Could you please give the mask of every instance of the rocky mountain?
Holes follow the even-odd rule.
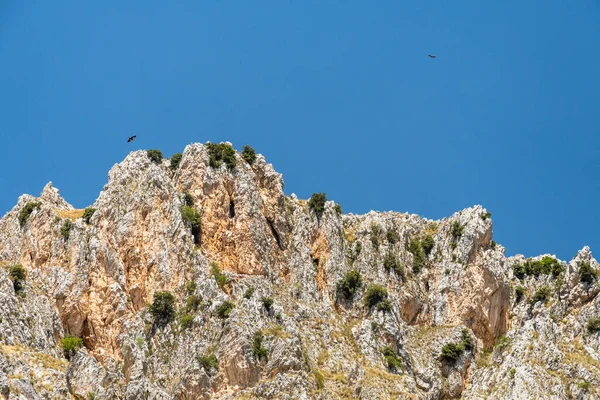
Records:
[[[307,201],[283,194],[283,179],[264,158],[247,148],[240,154],[226,144],[189,144],[183,153],[166,161],[158,151],[135,151],[112,168],[99,198],[87,210],[75,210],[49,182],[38,198],[24,194],[0,222],[0,398],[11,399],[497,399],[600,399],[600,284],[597,278],[598,264],[586,246],[568,263],[548,254],[527,260],[522,256],[506,257],[504,248],[493,241],[491,214],[478,205],[437,221],[395,212],[370,212],[365,215],[342,214],[340,206],[318,194]]]

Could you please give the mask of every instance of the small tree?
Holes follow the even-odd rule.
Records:
[[[550,297],[551,291],[549,287],[543,287],[536,291],[531,300],[532,304],[534,304],[539,301],[540,302],[544,302]]]
[[[91,217],[92,217],[96,210],[96,209],[92,207],[88,207],[86,208],[85,208],[82,218],[86,224],[89,224],[90,222]]]
[[[175,315],[175,299],[172,293],[168,291],[158,291],[154,293],[153,302],[150,306],[150,312],[153,316],[156,322],[162,324],[166,324],[170,323],[173,319]]]
[[[458,240],[462,235],[464,230],[464,226],[460,224],[460,222],[456,220],[452,222],[451,229],[451,234],[454,241]]]
[[[40,208],[41,206],[41,202],[37,201],[35,202],[30,202],[26,203],[19,213],[19,222],[21,227],[23,227],[26,223],[31,213],[35,210]]]
[[[311,210],[320,218],[325,209],[325,204],[327,200],[327,197],[325,193],[314,193],[311,197],[308,202],[309,209]]]
[[[218,317],[222,319],[227,319],[231,313],[232,309],[233,310],[234,306],[231,302],[227,301],[225,301],[219,305],[216,310]]]
[[[68,240],[70,236],[70,232],[72,228],[73,224],[71,220],[70,219],[66,219],[63,224],[63,225],[60,230],[61,235],[63,239]]]
[[[63,351],[66,358],[69,359],[76,353],[77,349],[83,345],[83,341],[82,338],[69,335],[65,335],[65,336],[62,340]]]
[[[426,255],[430,254],[434,246],[435,242],[432,236],[430,235],[429,235],[425,237],[421,243],[421,246]]]
[[[201,214],[196,210],[192,207],[188,205],[185,205],[180,208],[180,212],[183,220],[189,224],[191,228],[192,234],[194,237],[194,242],[199,245],[200,241],[201,219]]]
[[[260,331],[256,331],[258,332],[255,332],[253,340],[252,349],[254,356],[259,360],[263,359],[263,357],[266,361],[268,358],[268,353],[267,349],[262,346],[262,343],[264,339],[264,334]]]
[[[588,322],[586,326],[589,333],[592,334],[600,331],[600,318],[598,317],[594,318],[591,318]]]
[[[336,291],[338,295],[348,300],[352,299],[354,295],[362,286],[362,279],[359,271],[355,270],[352,270],[347,272],[341,280],[337,282],[336,287]]]
[[[185,308],[186,312],[191,313],[193,313],[197,311],[199,307],[202,303],[202,298],[199,296],[193,294],[188,297],[186,301]]]
[[[26,270],[22,265],[18,264],[10,267],[9,275],[13,281],[13,286],[15,293],[19,294],[23,292],[24,288],[24,283],[26,279]]]
[[[420,241],[416,239],[411,239],[409,245],[409,250],[413,255],[413,268],[412,266],[413,273],[418,274],[426,265],[426,256]]]
[[[155,149],[151,149],[147,151],[147,154],[151,161],[155,163],[161,163],[163,156],[162,152],[159,150]]]
[[[581,282],[587,283],[591,283],[595,280],[597,279],[597,275],[598,275],[597,271],[592,268],[590,262],[580,262],[579,264],[580,272],[579,270],[580,278]]]
[[[372,284],[368,286],[366,291],[364,301],[366,306],[370,308],[376,306],[380,303],[386,301],[388,298],[388,294],[386,288],[380,285],[376,284]]]
[[[335,211],[338,215],[342,215],[342,208],[340,204],[339,203],[335,203],[334,207]]]
[[[182,153],[178,152],[179,153],[176,153],[171,157],[170,162],[169,168],[174,171],[177,170],[182,159]]]
[[[243,158],[248,164],[252,165],[256,159],[256,153],[254,149],[248,145],[245,145],[242,150],[242,156]]]
[[[213,168],[217,168],[221,166],[224,161],[228,170],[233,170],[236,165],[236,154],[234,150],[231,145],[224,143],[217,144],[213,143],[207,143],[207,147],[209,155],[209,165]]]
[[[460,345],[451,342],[444,345],[441,350],[441,359],[450,363],[455,363],[459,359],[465,349]]]
[[[384,258],[383,265],[385,270],[388,272],[392,269],[397,274],[402,277],[404,277],[404,268],[403,266],[398,259],[393,253],[389,252]]]

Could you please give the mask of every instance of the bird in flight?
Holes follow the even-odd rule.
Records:
[[[132,141],[136,138],[136,135],[129,137],[129,139],[127,141],[128,143]]]
[[[429,54],[428,56],[433,59],[437,58],[435,57],[437,56]]]

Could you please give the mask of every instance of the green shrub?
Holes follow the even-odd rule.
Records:
[[[590,283],[597,279],[597,275],[598,275],[597,271],[592,268],[590,263],[588,262],[580,262],[582,263],[579,263],[580,272],[579,270],[580,276],[580,278],[581,282]]]
[[[487,213],[481,214],[481,218],[484,220],[486,220],[490,218],[492,214],[489,212],[485,212]]]
[[[465,349],[460,345],[452,342],[446,344],[442,347],[441,354],[441,358],[445,361],[452,363],[456,362],[460,357]]]
[[[153,302],[150,306],[150,312],[158,323],[167,324],[172,321],[175,315],[175,299],[172,293],[168,291],[158,291],[154,293]]]
[[[338,215],[342,215],[342,208],[340,204],[339,203],[335,203],[334,207],[335,211]]]
[[[206,373],[210,375],[212,373],[216,372],[218,369],[218,361],[217,357],[213,354],[207,354],[209,355],[198,357],[198,359],[199,365],[204,369]]]
[[[191,327],[193,325],[193,321],[194,319],[193,315],[187,314],[185,314],[181,316],[179,321],[181,329],[187,329]]]
[[[583,382],[579,382],[577,386],[581,389],[587,392],[591,387],[591,386],[590,382],[584,380]]]
[[[460,222],[456,220],[452,222],[451,229],[451,235],[454,241],[458,240],[462,235],[464,231],[464,226],[460,224]]]
[[[519,279],[522,280],[524,279],[527,273],[527,269],[526,268],[523,264],[518,263],[513,265],[513,275]]]
[[[13,282],[13,286],[15,293],[19,294],[23,292],[24,288],[24,283],[26,279],[26,270],[22,265],[18,264],[10,266],[9,274]]]
[[[177,170],[182,159],[182,153],[178,152],[173,155],[170,160],[170,169],[174,171]]]
[[[360,272],[356,270],[352,270],[347,272],[341,280],[337,282],[336,287],[336,291],[338,295],[348,300],[352,299],[355,294],[362,286],[362,280]]]
[[[510,374],[510,378],[513,379],[514,379],[516,371],[517,370],[513,367],[512,369],[511,367]]]
[[[512,340],[508,337],[504,335],[497,338],[494,344],[494,349],[499,350],[501,350],[509,346],[512,342]]]
[[[311,197],[308,202],[309,209],[313,212],[320,218],[325,209],[325,204],[327,200],[327,197],[325,193],[314,193]]]
[[[96,210],[95,208],[91,207],[86,207],[82,216],[83,221],[87,224],[91,223],[90,222],[91,217],[92,217]]]
[[[226,284],[228,280],[226,275],[222,273],[217,263],[213,262],[211,262],[211,270],[213,277],[214,277],[217,284],[222,290]]]
[[[31,213],[35,210],[40,208],[41,206],[41,202],[30,202],[26,203],[24,207],[21,210],[19,214],[19,222],[21,227],[23,227],[26,223]]]
[[[249,164],[252,165],[256,159],[256,153],[254,149],[248,145],[244,145],[242,152],[242,156],[245,161]]]
[[[155,149],[151,149],[147,151],[147,154],[151,161],[155,163],[161,163],[163,156],[162,152],[159,150]]]
[[[180,208],[180,212],[183,220],[189,224],[191,228],[192,234],[194,237],[194,242],[199,245],[200,241],[201,219],[201,213],[196,210],[191,206],[185,205]]]
[[[185,306],[185,311],[188,313],[193,313],[197,311],[199,307],[202,303],[202,301],[201,297],[193,294],[187,298]]]
[[[498,244],[494,241],[491,241],[490,247],[492,250],[496,250],[495,249],[497,245]]]
[[[385,360],[386,360],[386,366],[391,370],[400,371],[402,368],[402,362],[396,351],[390,346],[386,346],[381,350]]]
[[[264,339],[264,334],[260,331],[256,331],[254,337],[252,346],[252,350],[255,357],[259,360],[263,359],[263,357],[266,361],[268,358],[268,353],[267,349],[262,346],[262,343]]]
[[[184,205],[191,207],[194,205],[194,201],[192,196],[190,193],[186,192],[184,192]]]
[[[376,308],[379,311],[387,312],[391,312],[392,308],[391,303],[389,300],[384,300],[377,303]]]
[[[194,281],[190,281],[186,283],[185,292],[186,295],[189,296],[193,295],[195,292],[197,288],[197,283]]]
[[[71,220],[70,219],[66,219],[63,224],[60,230],[61,235],[63,239],[68,240],[70,236],[70,232],[72,228],[73,224]]]
[[[397,231],[393,230],[388,230],[386,236],[387,240],[390,244],[394,244],[398,242],[400,239],[400,237]]]
[[[595,333],[600,331],[600,318],[596,317],[597,318],[591,318],[588,322],[586,326],[588,331],[590,334]]]
[[[228,318],[231,313],[232,309],[233,311],[234,306],[231,302],[227,301],[225,301],[218,306],[216,311],[219,318],[224,319]]]
[[[274,301],[273,300],[272,298],[266,297],[262,297],[261,300],[262,303],[267,312],[270,312],[272,306]]]
[[[526,265],[529,275],[539,276],[540,274],[544,274],[548,275],[551,274],[556,277],[566,269],[553,257],[546,256],[539,260],[536,261],[530,260],[527,261]]]
[[[468,351],[472,351],[475,347],[475,344],[473,339],[470,335],[467,329],[463,329],[461,335],[461,344],[464,349]]]
[[[536,291],[536,292],[533,296],[531,301],[533,305],[534,304],[539,301],[540,302],[545,302],[549,297],[551,293],[551,291],[549,287],[543,287]]]
[[[523,298],[525,294],[526,290],[524,287],[520,286],[519,286],[515,288],[515,299],[517,303],[521,301]]]
[[[432,236],[429,235],[425,237],[421,243],[421,246],[426,255],[430,254],[434,246],[435,242]]]
[[[392,270],[398,275],[402,277],[404,277],[404,268],[400,261],[398,259],[393,253],[389,252],[384,258],[383,264],[386,271],[388,272]]]
[[[250,299],[254,293],[255,291],[256,290],[252,287],[249,287],[245,292],[243,296],[246,299]]]
[[[236,155],[234,150],[231,145],[225,143],[217,144],[211,143],[207,143],[207,145],[209,156],[209,165],[213,168],[217,168],[221,166],[223,162],[225,162],[227,169],[231,171],[236,165]]]
[[[409,250],[413,255],[413,268],[412,266],[413,273],[418,274],[426,265],[426,256],[420,241],[416,239],[411,239],[409,245]]]
[[[65,335],[65,336],[62,340],[62,345],[64,354],[67,359],[69,359],[76,353],[77,349],[83,345],[83,341],[82,338],[69,335]]]
[[[367,288],[365,295],[364,302],[366,307],[372,307],[376,306],[381,302],[388,300],[388,294],[386,288],[380,285],[376,284],[370,284]]]

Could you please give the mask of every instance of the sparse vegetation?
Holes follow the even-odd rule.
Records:
[[[520,286],[519,286],[515,288],[515,300],[517,303],[521,301],[523,298],[525,294],[526,290],[524,287]]]
[[[460,222],[456,220],[452,222],[451,229],[451,235],[454,241],[457,241],[462,235],[464,231],[464,226],[460,224]]]
[[[190,328],[193,324],[194,316],[189,314],[185,314],[180,317],[179,322],[181,329],[185,330],[186,329]]]
[[[512,369],[511,367],[510,374],[510,378],[513,379],[514,379],[516,371],[517,370],[513,367]]]
[[[221,166],[223,162],[225,162],[227,169],[231,171],[236,165],[236,154],[234,150],[231,145],[224,143],[219,144],[211,143],[207,143],[207,147],[209,155],[209,165],[213,168],[217,168]]]
[[[21,227],[23,227],[26,223],[29,217],[33,211],[40,208],[41,206],[41,202],[30,202],[26,203],[19,213],[19,222]]]
[[[388,294],[386,288],[380,285],[376,284],[372,284],[368,286],[366,291],[364,300],[365,306],[369,308],[374,307],[379,307],[379,304],[388,300]],[[386,306],[384,303],[383,307],[385,308]]]
[[[389,252],[384,258],[383,265],[386,271],[388,272],[392,270],[398,275],[402,277],[404,277],[405,271],[404,273],[404,268],[400,261],[398,259],[393,253]]]
[[[264,339],[264,335],[261,331],[257,331],[254,335],[253,341],[252,348],[253,353],[257,360],[265,359],[266,361],[268,358],[268,353],[267,349],[262,346],[262,343]]]
[[[398,232],[394,230],[388,230],[386,236],[387,240],[390,244],[394,244],[398,242],[400,239]]]
[[[242,150],[242,156],[245,161],[249,164],[252,165],[256,159],[256,153],[254,149],[248,145],[245,145]]]
[[[191,228],[192,234],[194,237],[194,242],[199,245],[200,241],[201,219],[201,215],[199,211],[195,210],[191,205],[185,205],[180,208],[180,212],[183,220],[189,224]]]
[[[274,301],[273,300],[272,298],[268,297],[262,297],[261,300],[262,303],[267,312],[270,312]]]
[[[425,237],[421,243],[421,246],[426,255],[430,254],[435,244],[435,242],[432,236],[430,235],[429,235]]]
[[[356,270],[352,270],[347,272],[341,280],[337,282],[336,289],[337,294],[342,297],[348,300],[352,299],[354,295],[362,286],[362,279],[360,273]]]
[[[579,266],[580,271],[579,269],[580,278],[581,282],[587,283],[591,283],[595,280],[597,279],[598,272],[594,269],[591,266],[590,262],[580,262],[578,266]]]
[[[171,322],[175,316],[175,299],[172,293],[168,291],[158,291],[154,293],[153,302],[150,306],[150,312],[153,316],[156,322],[162,324],[167,324]]]
[[[487,213],[481,214],[481,218],[484,220],[486,220],[490,218],[492,214],[489,212],[485,212]]]
[[[252,287],[249,287],[245,292],[243,296],[246,299],[250,299],[254,293],[255,291],[256,290]]]
[[[210,375],[217,371],[218,369],[218,361],[217,357],[213,354],[209,354],[207,355],[198,357],[198,361],[200,366],[204,369],[207,374]]]
[[[456,362],[460,357],[464,351],[463,347],[458,344],[450,342],[444,345],[441,350],[441,358],[445,361],[452,363]]]
[[[342,208],[340,204],[339,203],[335,203],[334,207],[335,211],[338,215],[342,215]]]
[[[18,264],[10,266],[9,274],[13,282],[13,286],[15,293],[19,294],[23,292],[24,288],[24,283],[26,279],[26,270],[22,265]]]
[[[376,223],[372,223],[371,226],[371,230],[370,239],[373,247],[376,252],[379,248],[380,240],[380,238],[382,234],[382,229]]]
[[[226,275],[222,273],[217,263],[215,262],[211,262],[211,270],[213,277],[214,277],[217,284],[222,290],[226,284],[228,280]]]
[[[201,297],[194,294],[192,294],[187,298],[185,306],[185,311],[188,313],[192,313],[196,312],[202,303],[202,301]]]
[[[391,302],[388,300],[384,300],[377,303],[376,308],[378,311],[389,312],[392,310]]]
[[[227,301],[225,301],[219,305],[216,310],[217,314],[219,318],[224,319],[228,318],[231,313],[232,309],[233,311],[234,306],[231,302]]]
[[[316,214],[318,218],[320,218],[325,209],[325,204],[327,200],[327,197],[325,193],[314,193],[311,197],[308,202],[309,209]]]
[[[69,335],[65,335],[65,336],[62,340],[62,345],[64,354],[67,359],[69,359],[76,353],[77,349],[83,345],[83,340],[79,337]]]
[[[577,387],[587,392],[591,387],[591,386],[590,382],[584,380],[584,381],[578,383]]]
[[[471,351],[475,349],[475,344],[473,339],[469,333],[467,329],[463,329],[461,335],[461,343],[464,349],[468,351]]]
[[[151,161],[155,163],[161,163],[163,156],[162,152],[159,150],[155,149],[151,149],[147,151],[147,154]]]
[[[194,281],[190,281],[186,283],[185,292],[187,296],[190,296],[194,294],[197,288],[197,283]]]
[[[386,346],[381,350],[387,365],[388,369],[395,371],[400,371],[402,368],[402,361],[395,350],[390,346]]]
[[[91,207],[86,207],[82,216],[83,221],[87,224],[91,223],[90,222],[91,217],[92,217],[96,210],[95,208]]]
[[[412,269],[413,273],[418,274],[426,265],[426,256],[420,241],[416,239],[411,239],[409,245],[409,250],[413,255],[413,265]]]
[[[169,168],[174,171],[177,170],[182,159],[182,153],[178,152],[179,153],[176,153],[171,157],[170,162]]]
[[[544,302],[550,297],[551,291],[549,287],[542,287],[536,291],[531,300],[531,303],[534,304],[537,302]]]
[[[588,321],[586,327],[588,332],[591,334],[598,332],[600,332],[600,317],[596,317],[589,320]]]
[[[527,276],[533,276],[537,277],[542,274],[547,275],[551,274],[555,277],[559,276],[565,269],[559,261],[552,257],[546,256],[539,260],[534,260],[530,259],[526,260],[524,264],[518,263],[513,266],[513,275],[522,281]]]
[[[70,232],[72,228],[73,224],[71,220],[70,219],[66,219],[63,223],[63,224],[60,230],[61,236],[63,239],[68,240],[70,236]]]

